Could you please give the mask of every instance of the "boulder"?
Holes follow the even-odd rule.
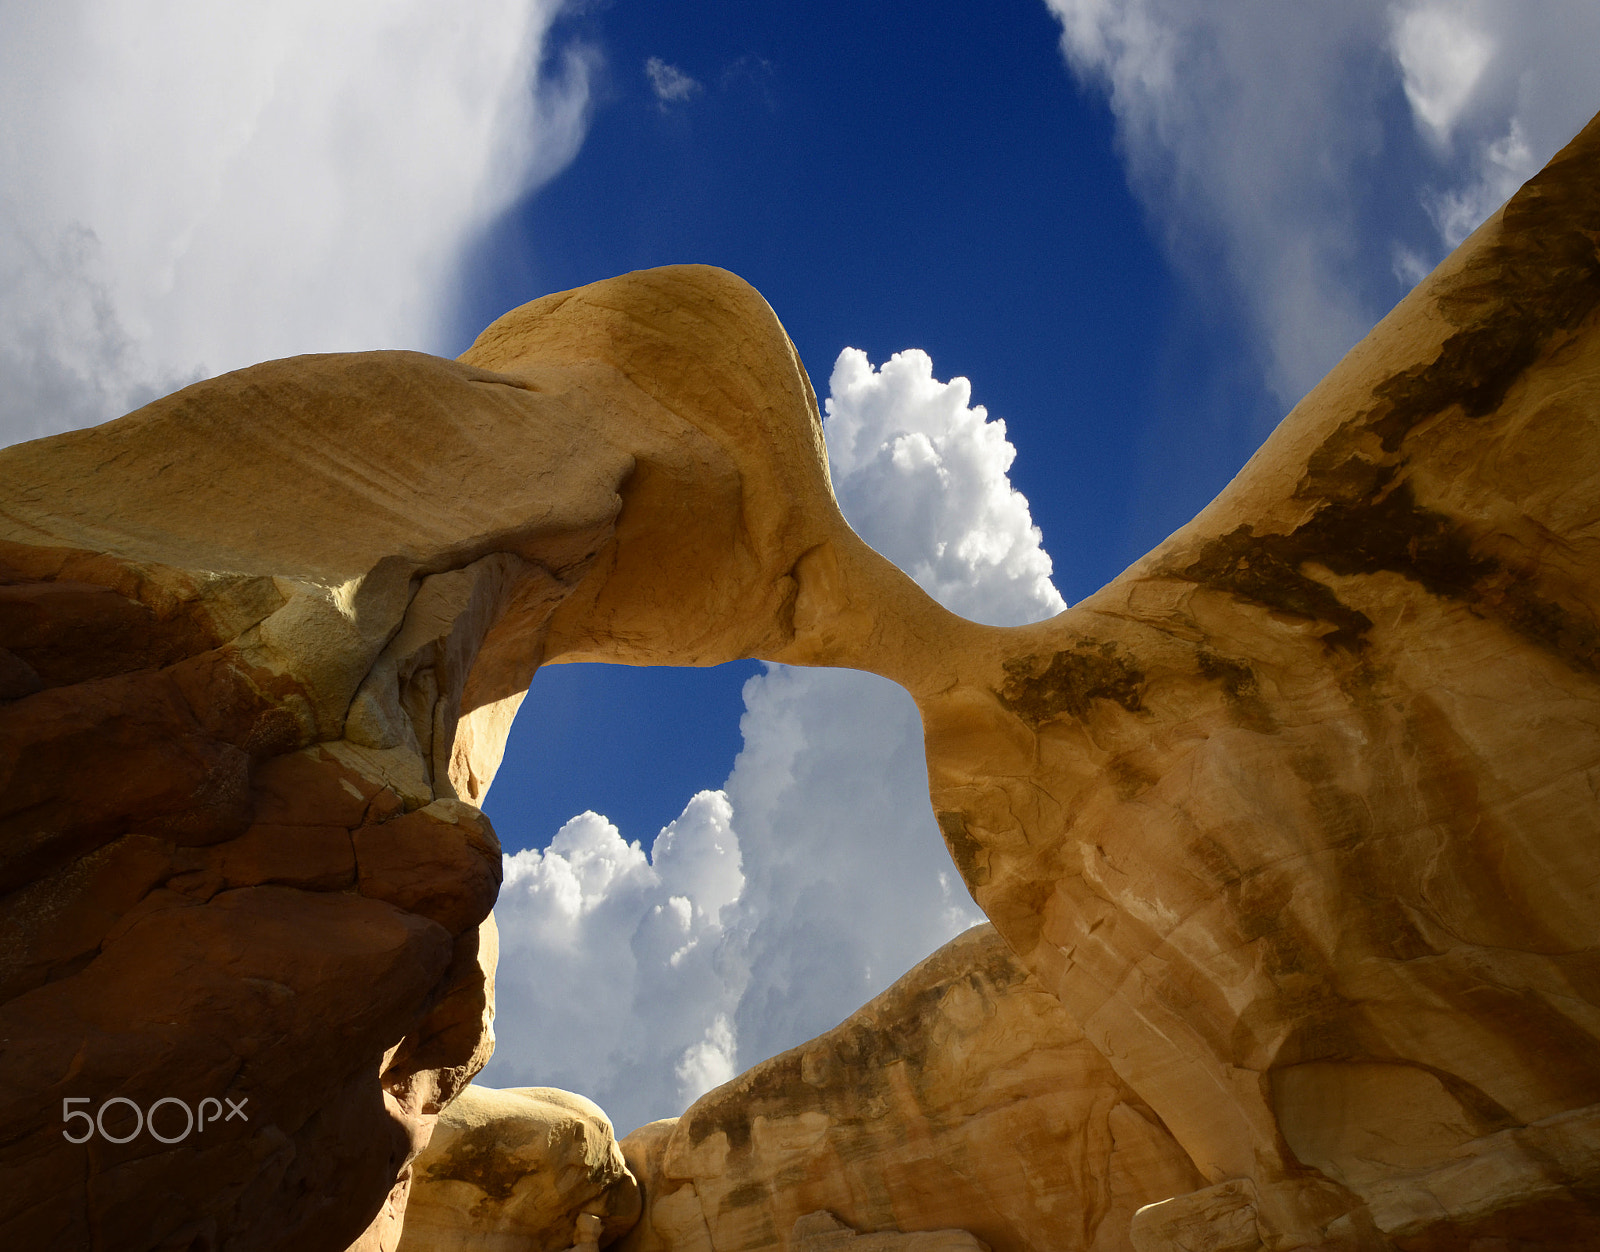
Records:
[[[640,1212],[639,1189],[620,1152],[610,1122],[600,1108],[583,1097],[551,1088],[488,1089],[467,1086],[441,1114],[427,1148],[413,1161],[411,1187],[398,1252],[560,1252],[571,1247],[613,1242],[633,1226]]]

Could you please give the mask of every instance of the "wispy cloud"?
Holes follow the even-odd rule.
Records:
[[[1453,249],[1517,190],[1542,165],[1528,144],[1519,119],[1512,118],[1508,132],[1498,139],[1482,143],[1474,154],[1471,170],[1463,182],[1437,190],[1431,188],[1424,192],[1423,201],[1446,249]]]
[[[1511,0],[1413,0],[1315,0],[1274,8],[1269,22],[1253,7],[1186,0],[1045,0],[1061,23],[1063,51],[1075,74],[1109,98],[1131,183],[1163,237],[1169,256],[1215,316],[1228,317],[1242,304],[1247,333],[1260,348],[1265,379],[1286,406],[1302,395],[1397,298],[1579,129],[1600,102],[1600,65],[1591,54],[1600,33],[1600,7],[1582,0],[1527,5]]]
[[[1484,71],[1496,52],[1494,42],[1476,25],[1470,12],[1458,5],[1432,3],[1392,11],[1394,52],[1401,71],[1405,95],[1419,124],[1438,143],[1447,145],[1456,122],[1470,101]]]
[[[702,84],[678,68],[653,55],[646,61],[645,72],[659,105],[664,107],[668,104],[688,101],[703,90]]]
[[[585,132],[592,53],[574,46],[548,56],[549,32],[560,0],[476,0],[445,10],[414,0],[292,1],[245,7],[184,0],[156,7],[65,0],[0,6],[0,267],[0,442],[106,419],[192,378],[298,352],[381,347],[441,348],[461,250],[503,207],[570,161]]]

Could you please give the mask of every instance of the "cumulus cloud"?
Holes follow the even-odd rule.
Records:
[[[547,850],[510,857],[501,901],[500,1048],[483,1081],[566,1085],[597,1098],[623,1129],[681,1111],[701,1090],[833,1026],[951,936],[981,920],[946,853],[929,804],[920,717],[903,689],[871,674],[773,666],[744,685],[743,748],[721,792],[703,793],[657,838],[650,858],[593,813],[572,819]],[[938,381],[925,352],[903,351],[877,370],[859,350],[845,349],[833,369],[825,426],[836,492],[853,527],[950,608],[996,624],[1038,620],[1064,608],[1026,501],[1008,482],[1014,452],[1000,423],[972,404],[967,380]]]
[[[725,977],[717,960],[725,913],[745,888],[728,795],[706,790],[691,798],[679,818],[659,832],[648,854],[603,817],[588,811],[566,822],[545,850],[527,849],[505,859],[505,877],[496,911],[501,933],[497,1034],[501,1045],[481,1081],[490,1086],[551,1085],[580,1092],[601,1102],[623,1130],[680,1110],[705,1090],[732,1075],[738,1049],[729,1019],[742,986],[738,978]]]
[[[856,529],[949,609],[988,624],[1005,625],[1042,619],[1067,607],[1050,580],[1052,565],[1023,495],[1010,486],[1008,472],[1016,454],[1001,420],[989,420],[984,406],[972,406],[968,379],[935,380],[930,356],[916,348],[896,354],[877,371],[859,349],[846,348],[832,369],[825,427],[831,468],[841,507]]]
[[[745,686],[744,747],[726,784],[741,836],[749,887],[733,911],[724,949],[745,980],[734,1021],[746,1065],[803,1041],[832,1026],[955,933],[982,920],[949,860],[929,804],[920,717],[908,694],[890,681],[855,671],[771,668]],[[938,381],[926,352],[906,350],[875,369],[863,352],[845,348],[832,370],[824,427],[835,490],[847,519],[863,538],[913,576],[930,594],[956,612],[993,624],[1018,624],[1049,617],[1066,606],[1050,579],[1051,563],[1024,499],[1007,477],[1015,454],[1002,423],[972,404],[968,380]]]
[[[591,54],[576,46],[547,58],[545,44],[561,0],[472,0],[446,10],[419,0],[278,0],[274,4],[224,5],[181,0],[150,7],[97,0],[0,5],[0,261],[0,443],[103,420],[187,381],[260,360],[302,352],[383,347],[441,348],[459,253],[493,216],[571,159],[584,134]]]
[[[706,1092],[732,1079],[736,1074],[736,1047],[732,1028],[726,1016],[720,1012],[713,1019],[702,1040],[685,1050],[674,1071],[679,1083],[679,1103],[685,1107]]]
[[[645,72],[659,104],[663,107],[670,103],[687,101],[703,90],[702,85],[677,67],[667,63],[660,58],[652,56],[646,61]]]
[[[1109,98],[1131,184],[1159,229],[1170,256],[1214,315],[1229,318],[1233,302],[1242,302],[1248,333],[1259,346],[1265,380],[1285,404],[1293,403],[1408,288],[1580,128],[1600,101],[1600,68],[1590,52],[1600,34],[1600,8],[1583,0],[1529,6],[1510,0],[1317,0],[1276,8],[1267,22],[1255,7],[1182,0],[1045,0],[1062,25],[1062,49],[1075,74]]]
[[[744,983],[733,1018],[745,1066],[801,1042],[833,1026],[954,934],[982,920],[954,870],[930,810],[919,714],[908,695],[886,679],[851,671],[773,668],[745,684],[744,747],[725,787],[733,803],[750,885],[733,913],[723,952]]]

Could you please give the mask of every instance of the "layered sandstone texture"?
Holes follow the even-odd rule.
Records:
[[[1351,351],[1202,515],[1109,586],[1047,624],[986,628],[947,614],[852,534],[834,506],[811,389],[774,314],[746,284],[706,266],[650,271],[538,300],[493,324],[459,363],[403,352],[296,358],[202,382],[108,425],[0,451],[0,1175],[0,1244],[60,1248],[392,1248],[399,1237],[414,1157],[491,1047],[493,901],[500,856],[480,803],[533,669],[556,658],[703,665],[743,656],[874,670],[904,684],[923,711],[933,804],[957,866],[1003,941],[1103,1062],[1116,1102],[1180,1148],[1192,1174],[1126,1224],[1132,1248],[1571,1248],[1600,1237],[1600,130],[1594,123]],[[703,1215],[769,1212],[777,1245],[884,1233],[853,1204],[889,1203],[898,1225],[998,1231],[934,1193],[910,1198],[734,1203],[698,1164],[672,1156]],[[722,1106],[730,1164],[755,1135],[760,1093]],[[248,1109],[185,1134],[176,1104]],[[66,1137],[64,1100],[102,1115],[94,1134]],[[1103,1192],[1079,1189],[1061,1203],[1098,1214]],[[937,1036],[943,1017],[925,1005],[911,1034]],[[832,1212],[849,1231],[789,1225]],[[689,1117],[683,1134],[716,1147],[716,1133]],[[1051,1168],[1099,1180],[1095,1159]]]
[[[412,1158],[492,1048],[493,905],[502,857],[479,806],[532,672],[554,655],[698,665],[775,650],[791,637],[794,564],[828,527],[799,506],[829,496],[813,397],[782,327],[755,291],[722,270],[692,267],[629,276],[536,302],[493,327],[464,364],[398,351],[273,361],[196,385],[104,426],[0,450],[0,1247],[392,1249],[400,1231]],[[185,1129],[206,1102],[241,1114]],[[88,1135],[63,1109],[102,1118]]]
[[[1127,1249],[1129,1224],[1138,1208],[1205,1185],[1185,1152],[989,925],[979,926],[952,941],[833,1031],[763,1063],[702,1098],[680,1118],[640,1128],[622,1144],[648,1198],[644,1217],[621,1246],[621,1252],[748,1252],[777,1247],[808,1248],[794,1227],[820,1210],[873,1240],[916,1233],[941,1248],[986,1246],[1023,1252],[1109,1252]],[[831,1232],[859,1252],[878,1244]]]
[[[426,1148],[415,1158],[399,1252],[558,1252],[587,1243],[610,1244],[633,1227],[641,1209],[639,1186],[626,1165],[608,1118],[599,1107],[581,1096],[550,1088],[491,1089],[469,1084],[441,1114]]]
[[[1002,936],[1183,1148],[1209,1187],[1135,1217],[1130,1235],[1138,1249],[1211,1247],[1184,1230],[1214,1229],[1218,1247],[1562,1248],[1600,1244],[1600,143],[1594,123],[1373,330],[1291,414],[1223,494],[1195,520],[1110,585],[1050,622],[1010,632],[932,634],[910,685],[923,710],[934,808],[965,879]],[[873,644],[823,651],[871,668]]]
[[[1200,1184],[1135,1212],[1125,1234],[1134,1249],[1575,1247],[1600,1241],[1600,124],[1593,124],[1391,313],[1290,415],[1229,487],[1193,522],[1100,592],[1046,623],[1003,631],[962,622],[918,599],[847,532],[808,552],[796,569],[795,639],[777,659],[873,669],[905,684],[923,712],[933,803],[956,865],[1001,937],[1186,1156]],[[701,1199],[702,1169],[687,1154],[716,1131],[690,1117],[668,1169],[689,1177],[706,1224],[740,1207],[726,1196]],[[767,1108],[757,1090],[712,1097],[726,1121],[754,1127]],[[988,1232],[979,1213],[940,1213],[939,1223]]]
[[[988,1247],[965,1231],[949,1230],[926,1232],[883,1232],[862,1236],[826,1211],[819,1211],[797,1220],[790,1233],[790,1246],[797,1252],[990,1252]]]

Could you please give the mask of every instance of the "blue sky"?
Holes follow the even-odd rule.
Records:
[[[598,53],[588,134],[571,167],[506,213],[478,244],[465,273],[458,345],[523,298],[630,269],[690,260],[726,266],[758,286],[781,316],[821,391],[840,350],[858,346],[876,363],[907,346],[927,350],[941,378],[964,374],[1020,452],[1010,475],[1053,548],[1056,582],[1070,601],[1091,592],[1195,513],[1243,462],[1280,411],[1255,372],[1238,368],[1248,350],[1221,309],[1207,308],[1178,282],[1151,236],[1115,150],[1114,119],[1102,92],[1082,87],[1061,58],[1058,23],[1041,3],[1021,0],[991,6],[668,4],[601,6],[555,25],[553,49],[579,44]],[[489,808],[505,835],[535,839],[584,807],[596,807],[637,835],[666,823],[699,787],[721,785],[738,747],[739,689],[752,666],[714,675],[549,671],[536,688],[549,702],[549,721],[522,720],[515,751],[550,768],[502,778]],[[652,59],[676,73],[682,98],[660,99],[647,72]],[[603,730],[581,712],[587,704],[628,712]],[[682,734],[681,711],[697,704],[694,735]]]
[[[1234,430],[1226,448],[1204,445],[1205,471],[1138,508],[1140,445],[1167,376],[1182,372],[1166,341],[1195,325],[1145,228],[1114,152],[1112,117],[1102,97],[1079,89],[1057,51],[1057,24],[1042,5],[818,7],[683,3],[605,7],[557,25],[553,41],[576,40],[603,52],[588,135],[572,166],[503,217],[477,247],[462,300],[460,342],[531,293],[565,289],[618,271],[689,260],[728,267],[758,286],[779,313],[821,391],[840,350],[859,346],[877,363],[907,346],[926,349],[942,377],[963,373],[1021,451],[1012,475],[1045,534],[1074,537],[1056,556],[1057,578],[1069,600],[1088,593],[1187,518],[1251,452],[1254,431]],[[552,769],[501,780],[489,809],[504,830],[552,831],[571,814],[595,806],[638,835],[668,822],[695,789],[722,784],[738,747],[739,689],[753,666],[712,674],[549,671],[535,690],[549,693],[551,721],[522,720],[516,750]],[[680,99],[660,100],[646,70],[653,57],[694,83]],[[586,704],[628,712],[603,730],[581,711]],[[680,714],[698,703],[695,734],[684,735]]]
[[[420,0],[283,0],[253,8],[182,0],[0,0],[0,440],[13,441],[104,420],[199,377],[297,352],[409,346],[453,356],[493,317],[524,300],[645,265],[710,261],[753,281],[783,318],[826,406],[836,486],[851,524],[959,612],[994,622],[1036,619],[1086,595],[1194,514],[1343,351],[1600,107],[1600,8],[1585,0],[1304,0],[1000,0],[996,3],[754,5],[716,0],[465,0],[448,11]],[[554,666],[536,678],[487,806],[510,854],[501,905],[500,1049],[485,1082],[566,1086],[599,1099],[623,1129],[680,1108],[711,1083],[831,1025],[974,918],[928,814],[915,709],[881,679],[745,664],[697,673]]]
[[[1097,587],[1193,512],[1251,449],[1276,406],[1262,403],[1254,378],[1228,390],[1227,411],[1251,417],[1184,482],[1135,508],[1127,484],[1138,483],[1142,435],[1159,409],[1184,402],[1198,372],[1213,373],[1243,346],[1191,307],[1151,238],[1115,150],[1113,117],[1102,93],[1081,88],[1059,54],[1059,26],[1038,0],[1008,0],[992,5],[667,3],[604,5],[556,25],[552,42],[579,41],[601,53],[585,145],[567,171],[506,214],[478,247],[460,309],[460,343],[531,291],[559,290],[624,270],[697,259],[735,270],[768,296],[819,383],[842,347],[862,347],[875,362],[910,345],[929,351],[942,376],[967,375],[1023,451],[1013,475],[1045,532],[1082,537],[1057,565],[1070,599]],[[653,57],[694,81],[682,100],[658,100],[645,68]]]

